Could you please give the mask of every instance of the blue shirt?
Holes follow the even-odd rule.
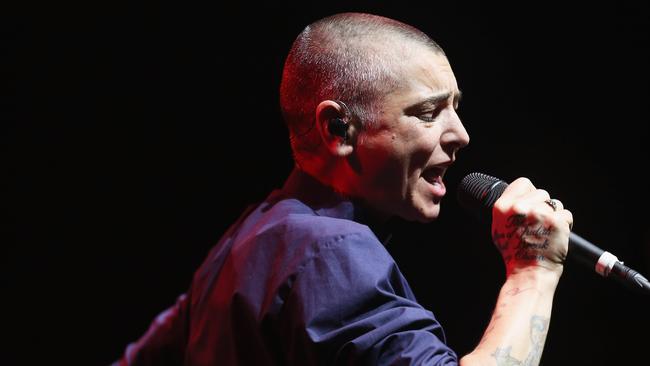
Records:
[[[176,304],[158,316],[141,339],[129,345],[122,359],[116,363],[127,365],[171,364],[204,365],[457,365],[457,356],[446,344],[442,328],[431,313],[418,304],[407,282],[377,236],[384,238],[379,225],[373,225],[359,205],[340,196],[299,170],[294,170],[282,189],[275,191],[262,203],[249,209],[225,234],[197,271],[188,292],[180,296]]]

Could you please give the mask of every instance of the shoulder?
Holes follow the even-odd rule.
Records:
[[[280,201],[272,205],[258,207],[250,222],[246,223],[243,232],[238,237],[232,254],[237,257],[247,258],[256,257],[273,258],[275,275],[288,276],[301,272],[304,268],[327,262],[349,263],[361,261],[367,265],[354,267],[356,272],[370,266],[392,267],[395,262],[373,232],[367,225],[342,217],[320,215],[310,207],[298,200],[290,199]]]
[[[388,256],[388,254],[383,246],[371,229],[366,225],[344,217],[336,217],[319,215],[311,208],[296,200],[287,200],[279,203],[269,211],[269,216],[276,219],[270,219],[267,226],[263,227],[256,233],[259,240],[268,237],[278,238],[280,243],[294,249],[303,248],[317,251],[330,250],[341,252],[355,251],[364,248],[372,249]]]

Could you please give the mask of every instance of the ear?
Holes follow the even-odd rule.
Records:
[[[331,100],[325,100],[318,104],[316,111],[316,125],[322,140],[324,144],[330,153],[338,157],[345,157],[352,153],[353,149],[351,134],[354,132],[352,126],[349,122],[350,116],[346,116],[343,107],[336,102]],[[346,130],[346,137],[342,136],[341,130]],[[339,126],[342,121],[345,125]],[[341,121],[333,121],[339,118]]]

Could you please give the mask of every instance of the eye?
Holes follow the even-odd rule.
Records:
[[[442,111],[445,108],[442,106],[438,106],[431,110],[426,112],[419,115],[418,118],[426,122],[434,122],[435,120]]]

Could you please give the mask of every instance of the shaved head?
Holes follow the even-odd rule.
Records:
[[[443,53],[442,49],[430,38],[418,29],[395,20],[375,15],[359,13],[342,13],[318,20],[305,28],[295,40],[285,62],[280,89],[280,105],[290,133],[293,151],[296,157],[302,153],[309,153],[316,141],[309,137],[314,124],[316,106],[323,100],[341,100],[348,106],[352,115],[359,120],[361,126],[370,128],[381,106],[382,97],[401,86],[401,62],[409,57],[411,47],[425,47],[439,53]]]

